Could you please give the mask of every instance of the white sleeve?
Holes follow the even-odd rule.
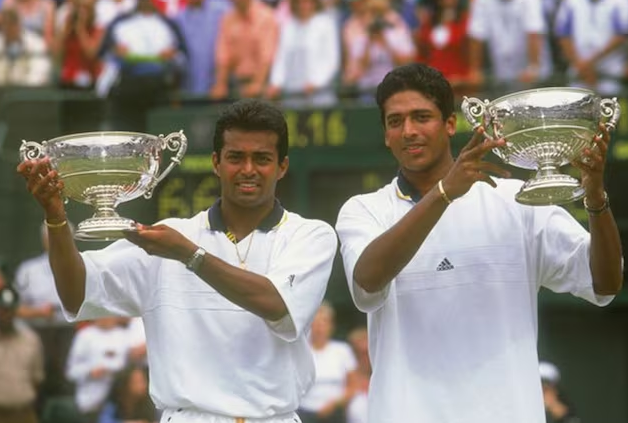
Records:
[[[536,255],[536,272],[538,284],[558,293],[570,293],[597,305],[603,306],[609,304],[615,296],[604,296],[595,294],[590,267],[590,235],[566,210],[560,207],[545,207],[543,208],[535,208],[532,228],[527,232],[534,237],[532,241]]]
[[[66,363],[66,378],[75,383],[87,380],[93,367],[92,357],[93,353],[89,347],[90,339],[89,333],[84,331],[88,329],[86,328],[78,331],[75,335],[69,351]]]
[[[102,250],[85,252],[81,254],[85,264],[86,274],[85,297],[84,301],[76,315],[64,309],[64,314],[69,321],[87,320],[114,315],[119,316],[141,316],[143,302],[149,298],[147,287],[154,286],[159,278],[158,274],[160,258],[149,256],[145,251],[126,240],[119,240]]]
[[[340,69],[340,44],[337,26],[332,17],[327,14],[318,17],[317,33],[316,37],[320,40],[315,47],[316,53],[313,62],[308,64],[309,78],[308,82],[317,88],[328,87],[333,81]]]
[[[335,232],[328,224],[317,221],[311,221],[299,228],[286,243],[286,249],[273,259],[274,263],[265,276],[271,281],[281,296],[288,309],[288,315],[276,322],[267,321],[268,325],[277,336],[288,342],[296,341],[304,332],[311,322],[323,299],[331,272],[333,262],[337,249],[337,238]]]
[[[270,75],[270,85],[276,87],[283,88],[285,84],[286,74],[286,49],[289,47],[291,31],[291,25],[289,21],[282,26],[281,26],[278,46],[274,58]]]
[[[346,373],[349,373],[357,369],[357,360],[353,351],[349,344],[343,343],[343,349],[342,350],[344,355],[343,360],[344,365]]]
[[[545,34],[547,30],[543,12],[543,6],[541,1],[537,0],[527,0],[523,1],[523,10],[524,26],[527,33],[538,34]]]
[[[373,214],[371,210],[357,198],[353,197],[340,210],[336,227],[337,232],[340,239],[343,264],[351,295],[357,308],[366,313],[375,311],[383,305],[389,293],[392,282],[379,292],[371,293],[367,292],[358,285],[353,278],[354,269],[360,256],[369,244],[383,233],[386,229]]]
[[[489,35],[489,22],[486,15],[490,10],[488,8],[490,5],[483,0],[474,0],[470,5],[470,9],[469,22],[467,26],[468,35],[472,38],[483,41],[487,40]]]

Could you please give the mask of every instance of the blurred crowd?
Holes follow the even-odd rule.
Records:
[[[487,88],[499,91],[511,91],[541,85],[571,85],[591,88],[606,96],[620,93],[628,78],[628,3],[624,0],[57,0],[0,0],[0,86],[54,86],[74,90],[94,90],[99,96],[112,99],[121,116],[165,101],[173,91],[194,97],[222,100],[245,97],[261,97],[280,100],[288,105],[329,106],[344,98],[372,101],[372,91],[390,68],[413,61],[424,62],[441,70],[449,78],[459,95]]]

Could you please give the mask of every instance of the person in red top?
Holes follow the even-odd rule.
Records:
[[[61,57],[61,64],[60,85],[65,88],[92,89],[100,71],[101,63],[97,56],[97,52],[104,32],[102,28],[97,27],[95,20],[95,5],[94,0],[75,0],[58,40],[58,51]]]
[[[439,70],[450,82],[456,96],[469,94],[471,88],[468,79],[469,68],[467,28],[468,19],[467,2],[459,0],[437,0],[433,9],[426,19],[425,23],[415,33],[415,42],[417,46],[417,62],[426,64]]]

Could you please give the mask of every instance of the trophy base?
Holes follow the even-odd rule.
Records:
[[[550,175],[538,176],[525,182],[520,191],[515,196],[516,201],[522,204],[534,206],[559,205],[565,204],[576,201],[584,197],[585,191],[578,180],[568,175],[558,174],[552,174]]]
[[[74,238],[83,241],[112,241],[124,238],[124,232],[132,231],[136,231],[136,223],[130,219],[119,217],[95,217],[82,221],[78,226]]]

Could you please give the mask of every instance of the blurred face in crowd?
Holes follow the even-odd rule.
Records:
[[[129,376],[128,385],[129,396],[130,395],[134,397],[142,397],[148,394],[148,382],[144,371],[138,368],[133,370]]]
[[[271,131],[247,131],[236,129],[225,130],[223,135],[224,143],[219,158],[216,152],[212,157],[215,172],[219,176],[221,183],[221,194],[224,201],[243,208],[254,208],[274,202],[277,181],[283,178],[288,168],[288,160],[287,156],[280,164],[278,156],[278,135]]]
[[[366,0],[350,0],[349,5],[352,14],[355,15],[363,15],[366,10]]]
[[[399,163],[402,169],[412,172],[427,172],[437,169],[446,164],[449,157],[451,156],[449,138],[454,135],[456,122],[455,115],[447,117],[444,121],[440,110],[434,102],[419,92],[412,90],[405,90],[397,93],[388,98],[384,104],[385,142]]]
[[[10,12],[5,12],[0,15],[0,27],[2,34],[5,39],[6,44],[20,40],[21,30],[19,19],[14,13]]]
[[[296,4],[295,10],[295,14],[298,18],[303,19],[307,19],[311,17],[316,13],[317,9],[317,4],[315,0],[293,0]]]
[[[236,9],[242,12],[246,12],[251,4],[251,0],[231,0],[233,4]]]
[[[334,313],[330,308],[326,306],[320,307],[315,316],[311,326],[311,337],[313,342],[320,341],[326,341],[330,339],[332,335],[334,328]]]

